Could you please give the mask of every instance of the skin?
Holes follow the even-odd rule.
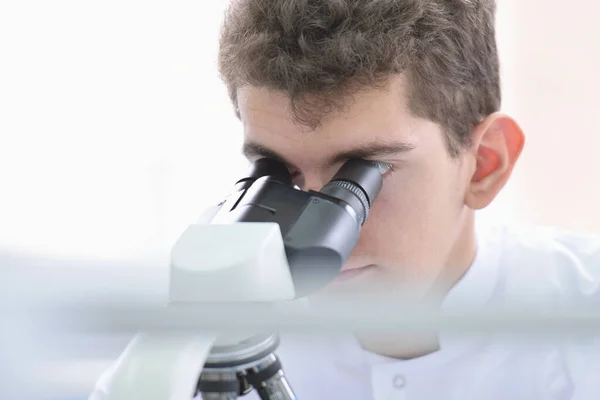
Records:
[[[317,129],[312,130],[295,122],[290,115],[286,95],[247,85],[237,90],[240,116],[244,129],[245,152],[250,162],[266,155],[275,156],[285,161],[294,175],[296,183],[304,190],[319,190],[327,183],[344,162],[341,152],[391,164],[394,168],[385,174],[383,186],[362,229],[359,243],[342,270],[347,278],[326,288],[320,296],[336,293],[358,294],[360,288],[377,288],[377,292],[390,294],[392,299],[399,293],[403,293],[403,301],[424,302],[439,305],[450,289],[468,270],[475,256],[474,213],[491,203],[508,180],[524,145],[524,136],[518,124],[507,115],[496,113],[485,117],[472,131],[472,146],[463,150],[457,157],[450,156],[441,127],[434,122],[411,115],[407,106],[406,83],[402,75],[391,77],[384,89],[366,89],[356,93],[344,111],[328,115]],[[379,354],[399,358],[411,358],[434,351],[438,346],[435,334],[412,337],[358,335],[363,348]],[[378,147],[399,147],[380,154],[366,154],[359,149]]]

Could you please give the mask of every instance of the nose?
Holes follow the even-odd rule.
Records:
[[[294,183],[304,191],[307,191],[311,190],[316,191],[320,191],[325,185],[328,182],[316,175],[311,175],[303,174],[298,176],[298,177],[294,179]]]
[[[331,181],[341,166],[337,165],[330,168],[319,168],[319,167],[303,169],[298,172],[297,173],[294,178],[294,183],[303,190],[307,191],[311,190],[315,191],[319,191]]]

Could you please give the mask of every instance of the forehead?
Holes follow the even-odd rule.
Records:
[[[404,81],[398,77],[382,89],[362,90],[352,96],[343,111],[326,115],[315,130],[296,121],[291,113],[290,100],[285,94],[248,86],[238,89],[238,104],[243,125],[245,142],[258,144],[275,152],[296,163],[303,161],[315,163],[340,152],[349,152],[359,147],[374,143],[404,143],[408,146],[415,147],[423,140],[419,132],[423,127],[419,120],[411,115],[407,106]]]

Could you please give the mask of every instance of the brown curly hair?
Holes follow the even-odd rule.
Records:
[[[450,153],[456,156],[462,147],[469,145],[472,128],[482,118],[498,110],[501,102],[499,67],[495,35],[495,0],[233,0],[228,9],[222,28],[218,60],[219,70],[237,110],[237,89],[245,85],[261,87],[285,93],[289,97],[292,114],[296,121],[315,129],[325,115],[335,110],[342,111],[354,92],[367,88],[383,87],[391,75],[406,74],[409,86],[409,107],[412,114],[434,121],[444,129]]]

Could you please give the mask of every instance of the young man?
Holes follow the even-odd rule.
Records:
[[[356,157],[389,164],[381,192],[362,231],[360,241],[338,280],[321,294],[358,294],[364,288],[375,288],[379,294],[409,304],[428,304],[436,307],[502,305],[590,304],[600,298],[600,240],[571,234],[547,231],[503,228],[483,233],[475,230],[475,212],[489,205],[507,182],[524,146],[524,135],[516,121],[500,112],[501,98],[494,23],[495,5],[494,0],[237,0],[230,5],[220,43],[219,67],[245,131],[244,153],[250,161],[269,156],[287,163],[300,188],[319,190],[347,159]],[[593,356],[583,362],[585,353],[600,355],[599,347],[572,346],[568,341],[456,339],[432,336],[408,337],[364,334],[349,338],[283,340],[280,353],[288,377],[300,399],[600,399],[600,366]]]
[[[472,311],[489,305],[518,307],[575,305],[581,307],[600,303],[600,240],[566,233],[509,227],[476,232],[475,212],[489,205],[507,182],[524,146],[524,134],[513,118],[499,112],[501,100],[492,0],[237,0],[231,3],[221,36],[219,67],[245,131],[244,152],[250,161],[269,156],[287,163],[299,188],[319,190],[348,158],[362,158],[387,164],[382,190],[372,207],[359,242],[337,281],[310,300],[317,302],[335,295],[355,299],[373,289],[388,302],[389,308],[426,305],[446,309],[468,305]],[[300,400],[480,399],[540,400],[600,399],[600,347],[597,342],[560,337],[550,341],[534,338],[513,337],[375,334],[368,332],[347,337],[283,337],[279,352],[287,377]],[[109,374],[99,385],[98,396],[108,393]],[[245,398],[258,398],[255,392]]]

